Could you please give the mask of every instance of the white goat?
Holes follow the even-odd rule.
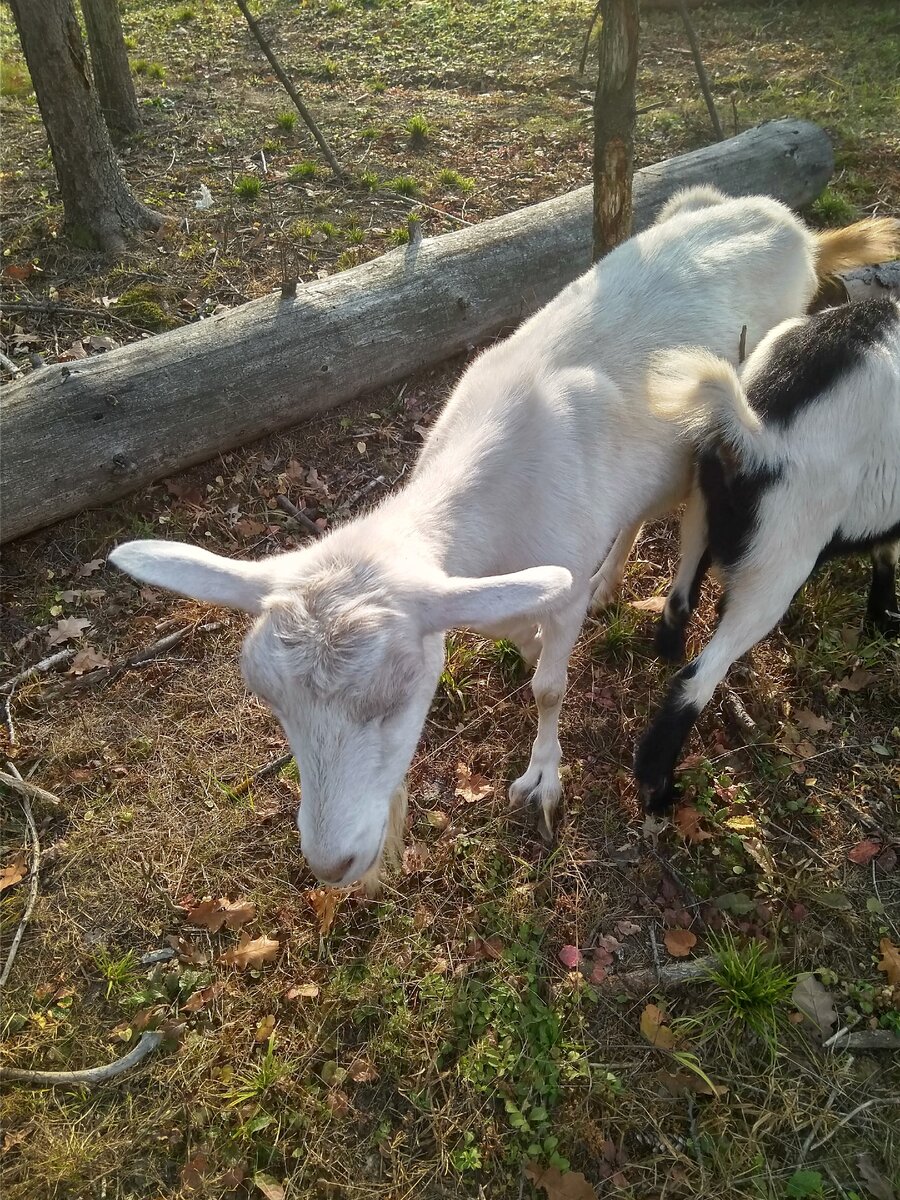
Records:
[[[513,640],[536,669],[532,683],[540,721],[527,770],[510,788],[511,801],[539,804],[548,833],[561,794],[558,720],[566,685],[567,664],[593,592],[608,585],[610,568],[590,574],[622,530],[676,505],[690,486],[690,452],[646,401],[644,382],[648,357],[661,347],[701,343],[736,362],[742,325],[750,348],[782,318],[804,312],[817,286],[817,276],[843,262],[887,258],[895,235],[892,222],[871,222],[823,235],[812,234],[785,206],[763,197],[729,200],[711,189],[695,189],[670,202],[656,225],[614,251],[505,340],[482,354],[465,372],[428,439],[408,485],[373,510],[301,550],[257,562],[232,561],[186,545],[141,540],[116,548],[110,561],[142,581],[258,615],[241,659],[247,685],[267,702],[285,729],[299,765],[303,795],[298,817],[303,852],[314,872],[326,883],[375,882],[383,854],[405,816],[403,782],[442,669],[444,633],[457,625]]]
[[[873,300],[782,323],[764,339],[738,375],[732,366],[703,350],[683,350],[661,356],[649,387],[659,410],[675,418],[698,445],[697,488],[684,517],[690,527],[683,540],[694,552],[679,568],[680,582],[669,596],[661,627],[667,647],[678,649],[709,557],[725,584],[717,630],[702,654],[676,675],[662,707],[638,745],[634,768],[643,801],[650,811],[662,811],[674,802],[674,766],[693,724],[732,664],[772,629],[812,571],[829,557],[871,549],[873,573],[867,609],[867,625],[887,634],[900,634],[895,574],[900,548],[900,304],[890,300]]]

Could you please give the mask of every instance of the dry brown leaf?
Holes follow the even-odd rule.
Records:
[[[882,956],[878,964],[878,969],[887,975],[888,981],[893,987],[900,987],[900,950],[894,946],[890,939],[886,937],[881,939],[879,946]]]
[[[895,1200],[896,1194],[892,1184],[877,1165],[868,1151],[857,1155],[857,1166],[866,1188],[873,1200]]]
[[[204,1180],[209,1171],[209,1160],[207,1154],[201,1151],[194,1154],[181,1170],[181,1182],[184,1189],[190,1191],[198,1191],[204,1188]]]
[[[691,844],[698,844],[715,836],[712,832],[702,829],[701,824],[704,815],[692,804],[680,804],[673,814],[673,822],[685,841]]]
[[[27,876],[27,851],[23,848],[9,864],[0,871],[0,892],[21,882]]]
[[[697,936],[688,929],[678,928],[666,930],[663,940],[667,950],[674,957],[684,957],[690,954],[697,941]]]
[[[232,965],[241,970],[260,967],[263,963],[274,961],[280,949],[280,944],[278,940],[262,936],[252,939],[245,930],[241,935],[238,946],[227,951],[220,956],[218,961],[227,965]]]
[[[187,919],[191,924],[214,933],[219,931],[225,923],[225,916],[221,899],[209,898],[196,905],[187,907]]]
[[[196,1013],[219,996],[224,990],[224,983],[217,982],[193,993],[182,1007],[182,1012]]]
[[[35,269],[34,263],[29,262],[21,265],[12,263],[7,264],[3,270],[3,275],[18,282],[23,282],[29,279]]]
[[[275,1180],[271,1176],[264,1174],[258,1174],[254,1176],[254,1183],[266,1200],[285,1200],[285,1191],[283,1185]]]
[[[617,922],[615,926],[616,932],[625,937],[641,932],[641,926],[627,919],[624,919]]]
[[[664,1088],[676,1097],[691,1094],[716,1098],[726,1095],[729,1089],[725,1086],[714,1084],[691,1071],[679,1071],[672,1074],[661,1069],[656,1076]]]
[[[372,1082],[378,1078],[378,1072],[370,1060],[362,1056],[353,1059],[347,1070],[347,1076],[355,1082],[362,1083]]]
[[[799,709],[794,712],[794,718],[797,724],[811,732],[827,732],[831,730],[833,723],[831,720],[817,715],[809,709]]]
[[[663,594],[641,600],[629,601],[629,607],[639,611],[644,611],[654,613],[662,613],[665,607],[666,601],[666,596]]]
[[[415,842],[404,849],[402,867],[405,874],[418,874],[425,870],[430,857],[429,847],[424,842]]]
[[[305,998],[315,998],[319,995],[320,989],[318,985],[310,982],[305,984],[297,985],[290,987],[285,993],[285,1000],[291,1000]]]
[[[267,1014],[260,1022],[256,1030],[254,1037],[257,1043],[261,1043],[267,1041],[274,1031],[276,1019],[274,1014]]]
[[[674,1049],[675,1044],[675,1037],[673,1031],[664,1024],[666,1017],[664,1012],[657,1006],[651,1003],[644,1008],[640,1020],[640,1030],[645,1039],[657,1048],[668,1050]]]
[[[47,644],[49,648],[74,639],[82,637],[86,630],[91,627],[92,623],[88,618],[70,617],[59,620],[55,626],[50,628]]]
[[[81,676],[97,668],[110,666],[110,661],[93,646],[89,645],[76,653],[66,674],[73,676]]]
[[[493,792],[493,783],[485,777],[472,771],[466,764],[459,762],[456,768],[457,782],[454,793],[466,802],[475,802],[484,798]]]
[[[529,1162],[525,1168],[525,1174],[536,1186],[544,1190],[547,1200],[598,1200],[597,1192],[582,1173],[569,1171],[562,1172],[556,1167],[542,1165],[535,1162]]]
[[[863,667],[858,667],[851,674],[838,681],[835,685],[838,689],[854,693],[861,691],[877,678],[876,674]]]
[[[207,954],[188,937],[170,935],[166,939],[169,945],[177,950],[181,962],[203,966],[207,965]]]
[[[225,924],[228,929],[236,931],[241,929],[256,917],[256,908],[254,903],[249,901],[232,901],[222,900]]]
[[[806,974],[799,979],[793,990],[791,999],[796,1008],[816,1026],[823,1036],[828,1036],[838,1019],[838,1015],[831,993],[811,974]]]
[[[324,888],[310,889],[306,894],[307,899],[318,917],[320,933],[323,937],[327,936],[333,925],[337,909],[344,897],[344,893],[336,889]]]
[[[78,576],[84,578],[92,575],[103,568],[105,564],[105,559],[98,558],[81,565],[77,572]]]
[[[882,850],[882,843],[873,839],[866,839],[855,845],[848,853],[847,856],[848,860],[857,865],[867,865],[871,860],[879,855]]]

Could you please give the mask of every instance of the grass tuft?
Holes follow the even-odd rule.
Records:
[[[283,110],[276,114],[276,125],[279,130],[286,133],[292,132],[296,125],[297,117],[297,113],[291,110]]]
[[[235,180],[234,187],[235,192],[241,200],[248,202],[255,200],[259,197],[261,190],[261,181],[258,176],[245,174],[240,176]]]
[[[386,186],[390,189],[402,195],[413,197],[419,195],[421,189],[419,184],[413,177],[406,175],[398,175],[389,180]]]

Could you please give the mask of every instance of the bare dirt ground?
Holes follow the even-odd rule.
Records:
[[[650,645],[653,612],[635,605],[664,591],[674,560],[670,525],[652,527],[641,540],[619,609],[586,627],[574,661],[562,735],[569,772],[564,834],[552,852],[506,810],[505,786],[523,767],[534,725],[526,676],[506,646],[457,635],[411,776],[409,848],[382,901],[318,892],[299,855],[293,817],[299,791],[293,766],[257,774],[287,751],[279,728],[244,691],[235,664],[245,620],[138,587],[103,565],[110,546],[131,536],[181,537],[250,558],[304,541],[274,499],[284,493],[329,527],[400,483],[463,360],[6,548],[3,587],[5,679],[59,648],[80,657],[13,693],[4,755],[60,800],[34,804],[44,856],[37,904],[3,999],[4,1064],[66,1070],[111,1061],[152,1028],[167,1039],[136,1073],[100,1089],[7,1087],[2,1098],[6,1197],[489,1197],[540,1195],[563,1197],[882,1200],[900,1186],[896,1052],[821,1046],[836,1031],[899,1033],[900,656],[895,646],[859,638],[867,569],[857,561],[827,569],[798,597],[785,623],[733,673],[732,683],[761,730],[752,747],[717,700],[692,738],[679,817],[663,830],[642,827],[628,770],[634,741],[665,681]],[[301,129],[277,125],[289,103],[263,69],[238,15],[224,3],[130,3],[124,14],[148,131],[123,157],[141,197],[186,221],[108,264],[65,245],[36,110],[3,13],[4,227],[5,351],[22,365],[96,352],[273,289],[296,254],[303,279],[352,265],[405,237],[411,211],[431,234],[496,214],[588,181],[590,78],[575,74],[590,4],[346,3],[274,5],[266,27],[358,183],[336,187]],[[728,130],[769,116],[808,115],[835,136],[840,171],[813,216],[832,221],[900,207],[899,18],[881,3],[708,6],[694,15]],[[640,103],[663,105],[640,118],[640,162],[654,161],[709,140],[681,30],[672,15],[646,16]],[[0,903],[4,958],[28,895],[22,807],[5,795]],[[680,988],[655,982],[659,970],[718,952],[723,978]],[[801,1019],[791,996],[797,972],[814,972],[819,1020]],[[182,628],[188,636],[148,661],[119,669],[130,656]],[[710,586],[694,629],[694,648],[709,635],[716,593]],[[413,149],[406,123],[425,117],[425,142]],[[261,180],[256,199],[235,193],[243,175]],[[213,193],[213,209],[193,208],[201,182]],[[400,180],[409,197],[369,189]],[[175,951],[165,963],[141,964],[155,950]]]

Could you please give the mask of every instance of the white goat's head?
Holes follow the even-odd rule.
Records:
[[[392,556],[340,552],[340,535],[305,550],[253,563],[227,559],[188,545],[158,541],[129,542],[113,550],[109,561],[138,579],[192,597],[253,613],[258,617],[243,646],[242,669],[248,687],[267,703],[284,728],[299,766],[302,799],[297,818],[303,852],[314,873],[326,883],[341,885],[376,876],[390,832],[392,798],[401,788],[443,666],[443,632],[455,626],[495,626],[540,612],[566,592],[571,584],[570,572],[556,567],[535,568],[510,575],[471,579],[450,578],[435,570],[419,574]]]

